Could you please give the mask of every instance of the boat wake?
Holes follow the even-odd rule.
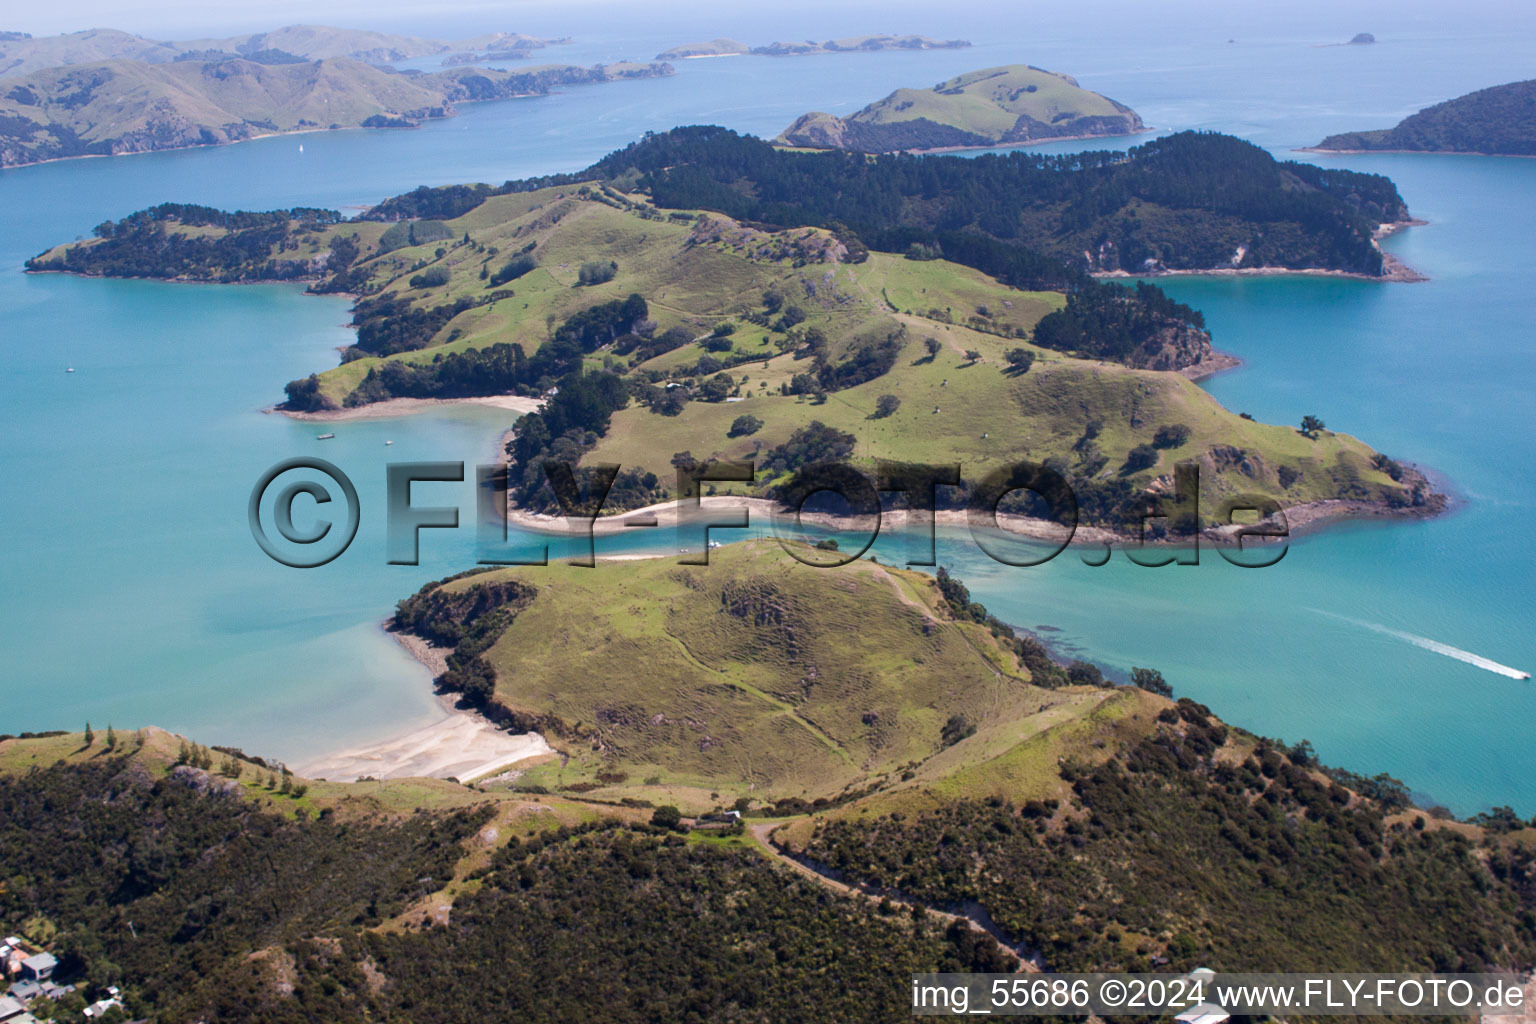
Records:
[[[1422,649],[1449,657],[1488,671],[1514,679],[1530,680],[1530,673],[1497,662],[1477,654],[1425,637],[1373,623],[1317,609],[1307,609],[1316,613],[1366,629],[1402,640]]]

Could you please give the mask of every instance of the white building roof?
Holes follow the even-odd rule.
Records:
[[[1201,1003],[1175,1016],[1175,1020],[1181,1024],[1222,1024],[1229,1019],[1229,1014],[1221,1007],[1208,1003]]]

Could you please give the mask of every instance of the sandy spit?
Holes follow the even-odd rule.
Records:
[[[441,695],[439,701],[441,716],[428,724],[378,742],[324,754],[293,767],[303,777],[350,783],[360,778],[393,779],[418,777],[451,778],[464,782],[490,775],[518,762],[554,753],[540,733],[511,734],[473,711],[458,709],[451,695]],[[391,632],[402,647],[430,670],[435,678],[447,670],[447,649],[436,647],[413,635]]]
[[[535,410],[541,405],[542,399],[509,395],[447,399],[396,398],[352,408],[314,412],[291,411],[274,406],[262,411],[269,413],[277,412],[300,421],[329,422],[398,417],[416,414],[440,407],[456,405],[480,405],[503,409],[522,415]]]

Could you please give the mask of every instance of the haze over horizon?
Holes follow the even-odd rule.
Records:
[[[693,0],[636,10],[600,0],[520,0],[510,3],[487,0],[454,0],[426,9],[415,3],[327,0],[317,3],[282,0],[255,8],[240,4],[167,0],[126,5],[97,0],[75,0],[26,10],[25,16],[8,18],[1,28],[39,36],[110,27],[154,38],[196,38],[268,30],[297,22],[445,37],[503,30],[558,35],[608,36],[621,30],[626,35],[681,32],[704,38],[727,32],[791,39],[877,31],[941,34],[964,30],[985,38],[1000,13],[986,5],[934,7],[905,0],[892,4],[856,0],[829,6],[794,0],[767,9],[727,9]],[[1321,43],[1345,40],[1358,31],[1371,31],[1383,42],[1395,34],[1414,36],[1426,31],[1444,7],[1424,0],[1402,4],[1360,3],[1343,5],[1314,0],[1278,8],[1245,7],[1195,0],[1155,6],[1116,0],[1095,5],[1095,31],[1107,35],[1132,34],[1146,17],[1187,25],[1190,32],[1207,31],[1221,40],[1246,34],[1272,37],[1289,35]],[[1457,19],[1468,34],[1521,32],[1536,24],[1536,12],[1491,0],[1457,6]],[[1082,8],[1066,5],[1008,12],[1003,19],[1036,23],[1044,35],[1082,30]],[[602,12],[603,22],[594,22],[588,12]]]

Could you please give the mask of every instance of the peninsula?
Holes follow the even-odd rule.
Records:
[[[1147,667],[1064,664],[977,604],[961,580],[858,562],[810,571],[769,540],[712,551],[708,567],[658,560],[576,569],[561,565],[470,573],[427,586],[401,603],[397,623],[452,648],[443,682],[494,719],[540,722],[555,750],[486,778],[334,781],[299,776],[277,761],[151,729],[0,737],[0,857],[8,867],[0,913],[28,955],[50,954],[61,999],[108,1000],[136,1019],[339,1022],[473,1019],[494,1002],[500,1014],[541,1024],[588,1017],[595,1001],[612,1022],[719,1018],[742,1006],[745,1020],[892,1021],[910,1013],[908,987],[890,979],[925,972],[1287,970],[1324,948],[1334,970],[1521,969],[1534,960],[1536,830],[1507,807],[1457,822],[1444,808],[1416,808],[1403,782],[1322,765],[1308,745],[1258,737],[1173,694],[1180,681]]]
[[[1200,314],[1151,287],[1099,283],[1091,274],[1155,251],[1168,266],[1231,267],[1230,249],[1251,246],[1259,264],[1382,272],[1372,229],[1407,212],[1386,178],[1277,162],[1256,146],[1216,135],[1176,135],[1119,155],[926,159],[932,178],[907,178],[910,160],[793,153],[716,128],[692,128],[651,136],[577,174],[505,184],[421,189],[389,200],[353,221],[316,209],[234,214],[172,203],[99,226],[92,241],[62,245],[28,262],[29,270],[222,281],[310,279],[315,290],[356,294],[357,340],[337,367],[288,383],[286,409],[308,413],[362,408],[377,401],[519,395],[544,404],[518,421],[506,446],[513,465],[512,504],[527,513],[556,510],[541,464],[552,456],[622,465],[604,507],[617,512],[671,499],[676,466],[715,459],[755,459],[760,470],[751,494],[775,498],[790,492],[802,467],[829,458],[963,464],[964,484],[947,499],[963,504],[988,469],[1025,459],[1044,460],[1074,484],[1084,523],[1134,531],[1150,500],[1177,524],[1217,526],[1235,505],[1426,514],[1440,502],[1418,473],[1342,432],[1259,423],[1226,410],[1190,380],[1233,364],[1214,350]],[[1067,227],[1076,194],[1112,192],[1137,209],[1134,225],[1112,208]],[[1178,512],[1174,465],[1200,462],[1202,506]]]
[[[802,115],[781,134],[778,141],[791,146],[821,149],[844,149],[871,152],[919,151],[1023,145],[1072,138],[1130,135],[1145,130],[1141,118],[1126,105],[1080,87],[1072,77],[1022,64],[977,70],[942,82],[929,89],[902,88],[846,117],[817,112]]]
[[[1389,129],[1343,133],[1329,136],[1313,147],[1317,151],[1354,152],[1387,151],[1489,155],[1536,156],[1536,79],[1490,87],[1423,109]]]
[[[403,73],[343,56],[307,61],[269,50],[244,56],[199,53],[195,59],[156,63],[120,58],[97,63],[50,68],[0,79],[0,168],[72,157],[121,154],[229,143],[279,133],[362,127],[411,127],[425,119],[452,116],[458,103],[543,95],[564,86],[670,75],[674,69],[665,63],[594,66],[551,65],[513,71],[463,66],[434,73]]]

